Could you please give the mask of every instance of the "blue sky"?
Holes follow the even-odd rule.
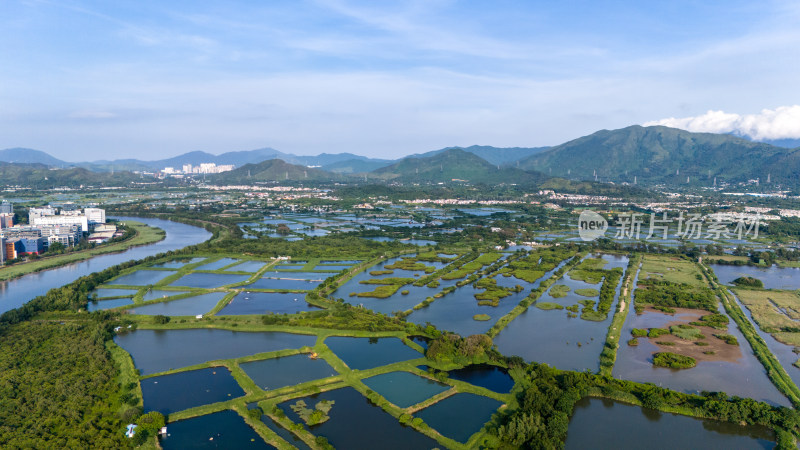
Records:
[[[708,111],[725,112],[712,117],[740,117],[728,129],[765,110],[783,111],[800,104],[798,2],[677,1],[658,2],[407,1],[169,1],[3,0],[0,4],[0,63],[0,148],[21,146],[39,149],[69,161],[134,157],[157,159],[199,149],[213,153],[268,147],[299,154],[346,151],[376,157],[394,157],[454,145],[537,146],[557,144],[592,132],[673,118],[672,126],[709,126]]]

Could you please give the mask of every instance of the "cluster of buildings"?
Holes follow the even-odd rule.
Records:
[[[56,242],[66,247],[72,247],[86,239],[92,242],[103,242],[115,236],[117,232],[115,225],[106,225],[105,210],[98,208],[85,208],[81,210],[73,205],[64,205],[60,207],[48,206],[40,208],[30,208],[26,225],[14,224],[13,205],[4,201],[0,206],[0,263],[26,255],[44,253]]]
[[[202,163],[197,166],[190,164],[186,164],[182,166],[181,171],[173,167],[165,167],[162,171],[163,174],[168,175],[195,174],[216,174],[233,170],[235,165],[217,165],[214,163]]]

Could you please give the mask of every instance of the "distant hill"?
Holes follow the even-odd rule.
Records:
[[[10,148],[8,149],[0,150],[0,162],[31,164],[43,164],[47,166],[60,167],[67,167],[71,164],[56,158],[44,152],[37,150],[25,148]]]
[[[454,148],[438,152],[428,157],[408,157],[388,166],[372,171],[370,176],[388,181],[437,183],[457,180],[474,183],[499,184],[503,183],[512,184],[533,183],[542,179],[541,175],[514,168],[507,168],[499,167],[486,161],[474,154],[461,149]]]
[[[370,172],[386,166],[390,165],[395,161],[389,160],[359,159],[350,159],[341,161],[322,166],[321,169],[335,173],[348,174]]]
[[[166,167],[172,167],[180,171],[183,165],[190,164],[194,166],[198,166],[203,163],[214,163],[218,165],[234,165],[238,167],[250,163],[255,163],[271,159],[292,157],[294,155],[288,155],[270,148],[264,148],[247,151],[237,151],[224,153],[220,155],[214,155],[206,152],[196,151],[186,153],[170,158],[151,161],[144,161],[136,159],[125,159],[109,161],[98,161],[82,163],[78,163],[79,166],[88,168],[96,171],[121,170],[138,170],[157,171],[162,170]]]
[[[209,180],[219,184],[223,183],[228,184],[248,184],[258,182],[283,181],[324,181],[333,179],[335,175],[324,171],[299,165],[291,164],[278,159],[273,159],[253,164],[247,164],[232,171],[222,173],[217,175],[209,176]]]
[[[196,151],[183,154],[170,158],[152,161],[145,161],[133,159],[126,159],[110,161],[99,161],[80,163],[76,165],[97,171],[122,170],[142,170],[155,171],[162,170],[166,167],[172,167],[179,170],[186,164],[197,166],[203,163],[214,163],[218,165],[233,165],[237,167],[274,159],[278,159],[291,164],[307,166],[324,167],[330,165],[335,165],[348,161],[362,161],[367,163],[366,167],[370,170],[381,166],[377,164],[368,164],[373,161],[383,161],[349,153],[330,154],[326,153],[312,156],[303,156],[286,153],[270,148],[262,148],[253,150],[228,152],[216,155],[200,151]]]
[[[504,148],[500,147],[474,145],[469,147],[449,147],[420,154],[410,155],[413,157],[429,157],[442,152],[453,149],[459,149],[471,153],[492,164],[497,165],[511,165],[519,161],[550,148],[551,147],[537,147],[533,148],[517,147]]]
[[[797,151],[751,141],[730,135],[691,132],[660,126],[646,127],[632,126],[617,130],[603,130],[551,148],[521,161],[520,166],[525,169],[536,170],[548,175],[582,179],[593,179],[595,172],[599,181],[632,182],[636,176],[638,182],[661,182],[677,184],[685,183],[687,177],[694,183],[711,184],[714,177],[729,181],[741,181],[758,177],[764,181],[771,172],[773,182],[796,183],[799,170]]]
[[[124,186],[136,181],[141,181],[140,176],[128,172],[106,173],[96,173],[83,168],[71,168],[63,169],[53,168],[40,164],[21,164],[0,162],[0,186],[14,186],[18,185],[35,188],[71,187],[90,186]]]

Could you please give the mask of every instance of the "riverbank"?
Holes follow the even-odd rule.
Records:
[[[164,240],[166,236],[164,230],[146,225],[140,222],[126,221],[125,224],[135,229],[135,234],[126,240],[109,244],[104,244],[94,248],[60,255],[44,257],[36,260],[0,268],[0,282],[14,279],[28,274],[63,266],[72,263],[86,260],[99,255],[121,252],[133,247],[147,245]]]

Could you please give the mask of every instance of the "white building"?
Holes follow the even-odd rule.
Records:
[[[51,215],[53,216],[29,217],[29,223],[34,226],[41,227],[49,225],[54,226],[60,226],[79,225],[81,232],[89,232],[89,225],[86,215]]]
[[[33,224],[32,220],[42,217],[47,216],[51,216],[56,214],[56,209],[50,206],[45,207],[37,208],[29,208],[29,223]]]
[[[98,208],[85,208],[84,213],[87,219],[88,223],[93,225],[98,224],[106,224],[106,219],[105,210]]]

